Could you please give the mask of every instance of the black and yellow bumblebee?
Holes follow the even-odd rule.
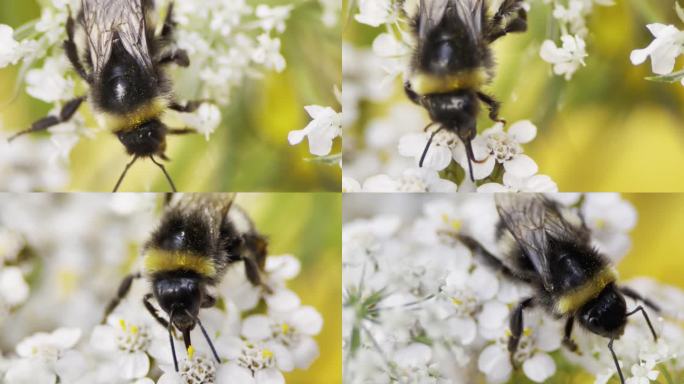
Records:
[[[499,116],[500,103],[492,96],[482,92],[481,88],[490,82],[494,75],[494,59],[489,45],[508,33],[527,31],[527,16],[522,0],[504,0],[494,15],[488,16],[487,0],[405,0],[404,10],[411,23],[415,46],[413,50],[409,73],[404,84],[405,91],[410,100],[426,109],[432,121],[425,129],[437,123],[440,127],[433,132],[425,147],[419,163],[421,168],[433,137],[442,129],[456,133],[465,146],[468,161],[470,178],[474,180],[472,163],[475,159],[471,143],[477,134],[476,123],[481,101],[489,107],[489,117],[496,122],[504,122]]]
[[[496,194],[495,198],[496,206],[500,219],[496,232],[497,246],[503,255],[497,258],[471,237],[458,234],[457,238],[490,266],[501,272],[506,277],[529,284],[537,291],[534,296],[521,300],[512,313],[509,324],[511,333],[508,345],[511,361],[515,367],[514,357],[523,331],[523,311],[534,306],[540,307],[557,319],[566,318],[563,345],[574,352],[578,349],[571,337],[575,318],[584,329],[609,339],[608,346],[623,384],[624,378],[613,348],[613,341],[622,336],[629,316],[641,311],[656,342],[657,337],[647,313],[641,305],[628,312],[624,295],[641,302],[657,312],[661,309],[656,304],[629,288],[617,284],[617,272],[608,259],[591,245],[591,234],[581,215],[571,208],[564,206],[540,194]]]
[[[154,0],[82,0],[80,11],[75,21],[70,12],[66,25],[67,37],[62,46],[76,73],[89,84],[89,96],[80,96],[66,103],[58,115],[45,117],[32,124],[31,128],[16,134],[10,140],[27,133],[44,131],[53,126],[68,121],[88,97],[96,114],[109,130],[115,134],[133,158],[126,166],[113,190],[117,191],[127,171],[138,158],[147,157],[162,170],[173,191],[177,190],[164,166],[154,158],[169,160],[165,155],[167,134],[185,134],[195,132],[190,129],[171,129],[161,122],[161,117],[167,109],[183,112],[191,112],[197,109],[202,102],[193,101],[182,104],[174,100],[171,83],[164,71],[164,67],[173,63],[186,68],[190,64],[186,51],[175,47],[174,38],[173,2],[170,3],[166,17],[160,32],[156,32]]]
[[[173,340],[174,328],[181,333],[189,355],[191,346],[190,331],[198,324],[215,357],[220,362],[219,356],[199,318],[199,309],[213,307],[217,301],[216,293],[211,291],[221,280],[230,266],[243,261],[247,278],[251,284],[261,287],[266,292],[271,291],[263,280],[267,251],[267,239],[256,230],[252,221],[242,209],[233,204],[234,194],[203,194],[167,195],[164,209],[159,225],[152,233],[144,247],[143,271],[129,275],[120,284],[116,297],[112,299],[105,309],[103,323],[130,290],[133,280],[144,277],[151,283],[152,292],[143,296],[143,304],[153,318],[168,330],[175,368],[178,372],[178,364]],[[162,316],[153,303],[153,298],[166,316]]]

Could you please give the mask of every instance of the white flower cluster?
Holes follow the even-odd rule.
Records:
[[[543,2],[551,5],[553,9],[552,15],[558,25],[561,43],[560,47],[552,40],[546,40],[541,44],[540,55],[543,60],[553,65],[553,70],[556,75],[564,76],[566,80],[570,80],[574,74],[580,67],[585,65],[585,60],[587,56],[585,39],[589,33],[586,24],[587,19],[596,5],[609,6],[614,4],[614,0],[543,0]]]
[[[0,308],[10,310],[0,316],[4,322],[0,336],[0,375],[3,384],[94,383],[178,384],[243,383],[274,384],[286,382],[282,372],[307,368],[319,355],[318,345],[313,338],[322,329],[323,319],[313,307],[302,305],[298,296],[287,288],[287,282],[300,273],[300,262],[291,255],[271,256],[267,259],[265,282],[272,290],[268,292],[250,285],[241,265],[232,267],[217,290],[220,306],[200,311],[200,317],[221,359],[221,364],[215,361],[199,329],[192,331],[193,349],[186,352],[182,340],[174,339],[175,350],[179,359],[179,374],[174,371],[168,332],[145,311],[141,297],[149,291],[149,282],[141,279],[135,282],[128,296],[104,324],[99,325],[104,305],[114,294],[123,269],[136,268],[135,255],[125,256],[140,245],[154,224],[154,195],[125,194],[112,197],[101,195],[30,195],[0,200],[0,251],[6,266],[0,267]],[[26,253],[34,265],[30,289],[14,268],[16,255]],[[39,329],[56,329],[50,333],[34,333]],[[30,252],[18,251],[30,246]]]
[[[511,379],[514,369],[507,350],[509,336],[508,320],[514,305],[532,293],[529,286],[510,281],[486,265],[448,233],[461,232],[474,237],[490,250],[495,250],[495,229],[498,218],[492,195],[460,195],[449,199],[415,196],[402,198],[401,206],[377,204],[370,209],[377,216],[347,222],[343,228],[343,321],[344,381],[350,383],[471,383],[484,378],[489,383],[503,383]],[[604,384],[617,373],[604,339],[576,328],[573,336],[583,354],[574,353],[561,346],[564,324],[536,308],[524,313],[525,329],[513,361],[531,381],[544,383],[556,373],[558,362],[571,363],[594,374],[597,383]],[[653,342],[643,319],[630,319],[625,335],[614,343],[629,383],[648,383],[664,368],[680,373],[684,367],[680,357],[684,351],[684,330],[678,323],[651,313],[660,337],[657,343]],[[564,204],[574,207],[583,214],[597,248],[616,263],[629,249],[629,231],[636,225],[635,208],[615,194],[555,194],[550,196]],[[662,305],[663,313],[679,319],[684,312],[684,291],[661,285],[649,279],[637,279],[626,284]],[[628,307],[637,305],[628,298]],[[410,219],[405,221],[397,212]]]
[[[518,121],[507,130],[499,123],[477,135],[472,144],[477,162],[473,162],[474,185],[469,179],[465,147],[456,134],[442,130],[434,138],[425,158],[423,168],[419,167],[421,157],[432,132],[415,132],[426,125],[425,118],[418,107],[406,103],[396,104],[387,113],[387,117],[370,121],[365,130],[363,143],[354,142],[353,132],[345,132],[345,175],[342,189],[347,192],[427,192],[480,191],[484,192],[501,191],[557,192],[557,185],[547,176],[538,174],[538,168],[533,159],[524,154],[522,146],[535,138],[537,129],[530,121]],[[357,22],[376,27],[382,26],[387,30],[377,35],[372,45],[372,53],[347,45],[343,46],[343,72],[344,86],[342,98],[344,112],[343,127],[349,127],[358,119],[360,103],[365,100],[377,102],[385,100],[393,93],[396,78],[406,76],[412,44],[408,24],[400,11],[401,2],[389,0],[361,0],[355,18]]]
[[[263,4],[253,7],[247,4],[246,0],[176,1],[174,11],[178,26],[176,34],[177,46],[187,51],[191,61],[191,68],[171,69],[178,98],[209,100],[193,113],[169,113],[171,118],[175,117],[182,123],[208,137],[218,126],[221,120],[220,106],[226,106],[230,101],[231,92],[243,84],[246,78],[258,77],[266,71],[283,71],[287,63],[280,52],[281,44],[279,37],[285,30],[292,6],[279,6],[273,7]],[[61,43],[66,37],[65,25],[69,7],[74,11],[80,9],[80,0],[51,0],[43,7],[40,19],[13,30],[10,26],[0,24],[0,68],[21,62],[20,81],[26,80],[26,93],[35,98],[55,105],[52,113],[58,112],[61,105],[77,95],[76,89],[83,89],[82,80],[75,74],[63,51]],[[86,127],[80,111],[71,121],[48,129],[53,135],[53,141],[65,158],[80,138],[93,132]],[[163,17],[169,0],[157,1],[158,19]]]
[[[684,70],[674,72],[675,62],[678,57],[684,53],[684,32],[673,25],[666,25],[658,23],[647,24],[648,29],[655,38],[646,48],[633,50],[630,56],[631,61],[635,66],[644,63],[650,56],[652,72],[659,76],[652,79],[670,82],[680,81],[684,86]],[[681,21],[684,22],[684,9],[675,1],[676,13]]]

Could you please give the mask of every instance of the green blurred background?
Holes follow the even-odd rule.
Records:
[[[313,306],[324,316],[324,326],[322,332],[316,338],[321,354],[309,370],[293,372],[285,375],[287,383],[298,384],[341,383],[342,346],[341,335],[341,212],[342,208],[341,195],[337,193],[281,193],[273,194],[242,193],[237,196],[236,200],[252,217],[258,230],[269,237],[269,254],[276,255],[288,253],[297,257],[302,262],[302,270],[299,276],[292,280],[288,286],[300,296],[303,304]]]
[[[287,69],[281,73],[267,72],[262,79],[247,80],[241,89],[234,91],[231,104],[222,110],[222,122],[208,142],[200,135],[169,137],[167,155],[173,160],[166,166],[180,191],[340,191],[340,167],[304,160],[311,157],[306,141],[295,147],[288,145],[287,136],[289,131],[303,128],[311,120],[302,107],[311,104],[325,105],[340,109],[332,89],[341,82],[340,27],[327,28],[321,22],[321,6],[317,0],[247,0],[248,4],[294,5],[285,34],[281,36],[282,53],[287,63]],[[110,191],[129,158],[117,138],[106,132],[99,132],[94,139],[82,139],[71,153],[70,164],[71,181],[67,190]],[[51,106],[28,96],[23,90],[13,103],[0,109],[0,128],[13,132],[27,128],[34,121],[46,115]],[[132,168],[122,186],[122,191],[167,191],[169,187],[161,172],[149,161],[141,161]],[[15,28],[29,21],[40,17],[39,1],[0,0],[0,24],[7,24]],[[18,66],[0,69],[0,105],[10,99],[18,71]],[[340,143],[338,139],[332,153],[339,153]]]
[[[540,173],[549,175],[557,182],[560,191],[586,191],[659,192],[684,191],[682,167],[684,163],[684,87],[678,83],[672,84],[650,82],[643,78],[652,75],[650,61],[637,67],[631,64],[629,57],[632,50],[646,47],[653,39],[645,24],[657,22],[684,28],[674,11],[674,0],[623,0],[610,7],[596,6],[588,21],[588,30],[586,67],[580,68],[570,82],[552,74],[552,67],[539,57],[540,44],[549,37],[558,43],[559,38],[552,33],[558,29],[552,22],[551,7],[540,0],[530,0],[529,32],[507,36],[494,44],[498,75],[489,89],[503,104],[501,116],[510,122],[531,119],[538,126],[538,136],[532,143],[525,145],[525,150],[539,165]],[[355,9],[345,19],[343,38],[356,46],[370,47],[374,37],[385,29],[365,26],[352,19]],[[358,132],[373,117],[384,116],[388,105],[364,105],[362,119],[352,130]],[[493,125],[482,113],[479,122],[480,131]],[[398,83],[397,95],[390,103],[405,99]],[[684,60],[679,59],[675,70],[683,68]],[[344,0],[348,5],[356,0]]]

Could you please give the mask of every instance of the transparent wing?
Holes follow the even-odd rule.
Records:
[[[96,74],[100,72],[111,56],[113,40],[117,35],[124,48],[134,59],[140,65],[148,71],[152,70],[152,61],[150,57],[146,36],[145,13],[140,0],[82,0],[84,26],[90,50],[91,57],[93,64],[93,69]]]
[[[454,18],[452,22],[457,22],[463,24],[466,28],[473,41],[477,41],[482,31],[482,19],[486,12],[484,0],[421,0],[419,8],[419,37],[424,38],[441,23],[445,17]]]
[[[546,291],[553,291],[553,286],[551,279],[550,266],[548,258],[548,238],[545,228],[547,207],[543,196],[535,194],[496,194],[495,200],[498,213],[504,225],[509,231],[530,261],[541,279]]]

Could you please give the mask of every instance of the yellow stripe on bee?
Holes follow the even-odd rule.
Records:
[[[144,268],[147,273],[152,273],[168,271],[185,270],[193,271],[203,276],[213,277],[216,273],[216,269],[212,259],[207,256],[202,256],[186,252],[173,251],[169,251],[158,249],[152,249],[144,256]]]
[[[168,106],[168,101],[164,98],[158,97],[142,105],[136,110],[123,115],[115,114],[104,112],[100,113],[103,121],[102,124],[108,129],[113,132],[125,132],[133,129],[143,123],[155,118],[161,116]]]
[[[485,84],[488,80],[488,76],[485,69],[479,68],[474,70],[462,71],[456,74],[442,76],[424,73],[418,73],[410,77],[411,88],[418,94],[422,95],[446,93],[455,91],[459,89],[470,88],[478,88]]]
[[[583,305],[592,299],[598,296],[607,285],[616,281],[618,277],[617,271],[611,267],[607,267],[602,270],[588,282],[579,288],[561,296],[556,303],[555,310],[558,315],[565,315],[578,309]]]

